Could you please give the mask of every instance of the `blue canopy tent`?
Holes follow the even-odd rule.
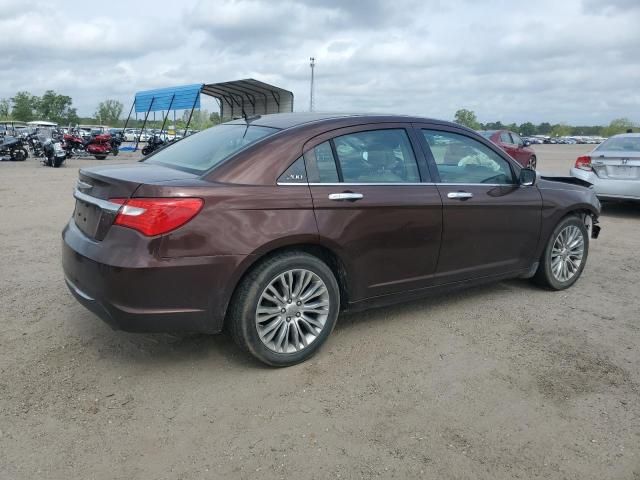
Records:
[[[202,93],[215,97],[219,104],[221,121],[226,121],[251,115],[267,114],[293,111],[293,92],[253,79],[245,79],[235,81],[209,84],[194,84],[137,92],[124,128],[125,130],[135,108],[135,113],[144,113],[144,120],[141,132],[137,138],[135,147],[121,148],[136,150],[148,119],[150,112],[166,111],[163,121],[161,132],[163,132],[170,110],[191,110],[185,129],[185,137],[193,114],[193,110],[200,107],[200,94]]]
[[[170,110],[190,110],[189,120],[185,129],[185,136],[193,113],[194,108],[200,108],[200,94],[203,84],[192,84],[137,92],[127,120],[124,127],[125,130],[134,109],[136,113],[143,113],[145,114],[142,128],[136,140],[136,145],[131,150],[137,150],[141,135],[144,131],[150,112],[162,111],[166,111],[160,133],[163,133]]]

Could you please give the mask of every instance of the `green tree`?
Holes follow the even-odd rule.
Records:
[[[611,121],[608,127],[604,128],[603,134],[608,137],[614,135],[621,133],[625,133],[627,130],[632,129],[637,126],[628,118],[619,118]]]
[[[12,106],[11,115],[13,119],[26,122],[34,120],[35,116],[35,112],[39,102],[39,98],[28,93],[30,92],[22,91],[17,93],[11,99]]]
[[[541,135],[548,135],[550,134],[552,129],[552,125],[551,124],[547,122],[543,122],[537,126],[537,133]]]
[[[10,100],[3,98],[4,99],[0,99],[0,119],[6,120],[10,118],[10,108],[11,110]]]
[[[454,121],[459,124],[466,126],[472,129],[476,130],[480,128],[480,124],[477,120],[477,118],[474,112],[470,110],[466,109],[460,109],[455,112]]]
[[[221,123],[221,119],[219,113],[217,112],[212,112],[209,117],[209,119],[213,125],[216,125]]]
[[[572,129],[569,125],[563,124],[557,124],[552,127],[550,134],[555,137],[563,136],[567,136],[571,134]]]
[[[36,110],[41,120],[49,120],[61,124],[76,123],[78,117],[75,108],[72,108],[72,98],[68,96],[58,94],[52,90],[47,90],[41,98],[36,102]]]
[[[524,136],[531,136],[536,134],[536,129],[535,125],[530,122],[525,122],[519,126],[519,133]]]
[[[500,130],[504,128],[504,125],[499,121],[495,122],[490,122],[483,125],[483,128],[487,130]]]
[[[122,113],[124,107],[122,103],[116,100],[108,99],[103,102],[99,103],[96,113],[96,117],[100,123],[110,125],[116,125]]]

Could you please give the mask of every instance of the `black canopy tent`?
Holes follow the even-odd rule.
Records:
[[[294,96],[292,92],[254,79],[246,79],[234,81],[208,84],[203,85],[201,93],[217,98],[220,108],[220,115],[222,122],[245,116],[262,115],[266,114],[292,112],[293,108]]]

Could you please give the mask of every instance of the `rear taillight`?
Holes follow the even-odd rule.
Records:
[[[109,201],[122,205],[113,224],[134,229],[149,237],[167,233],[189,222],[201,209],[203,205],[203,200],[199,198],[133,198],[129,199],[115,198]]]
[[[575,163],[575,168],[581,169],[586,171],[590,171],[592,170],[591,161],[591,157],[589,156],[581,156],[579,157],[578,157]]]

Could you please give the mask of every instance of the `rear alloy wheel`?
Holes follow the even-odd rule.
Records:
[[[327,265],[316,257],[303,252],[291,252],[276,255],[261,263],[245,277],[235,294],[229,312],[229,327],[236,343],[263,362],[273,366],[288,366],[304,361],[316,352],[331,332],[337,319],[340,302],[339,289],[334,275]]]
[[[94,155],[95,158],[99,160],[103,160],[107,158],[107,156],[105,155]]]
[[[527,166],[527,168],[531,168],[531,169],[535,170],[537,165],[537,160],[536,156],[531,156],[529,159]]]
[[[535,282],[555,290],[561,290],[569,287],[577,281],[583,270],[587,259],[589,243],[588,231],[583,221],[574,215],[561,220],[552,233],[541,259],[540,264],[534,278]]]

